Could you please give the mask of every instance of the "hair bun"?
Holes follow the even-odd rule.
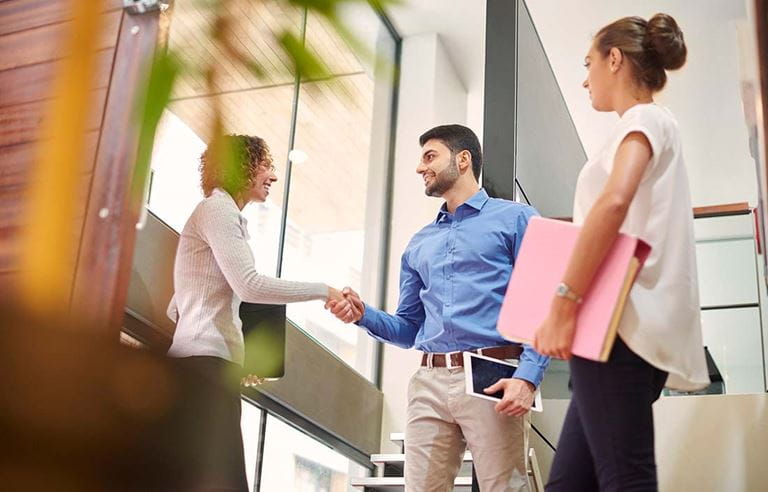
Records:
[[[674,70],[683,66],[686,60],[687,52],[683,34],[674,18],[666,14],[657,13],[648,21],[646,31],[646,44],[648,49],[657,55],[660,65],[667,70]]]

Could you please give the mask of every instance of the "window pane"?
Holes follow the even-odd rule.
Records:
[[[261,419],[261,409],[241,399],[242,416],[241,417],[241,429],[243,438],[246,472],[249,490],[253,491],[257,458],[258,458],[259,434]]]
[[[345,492],[347,488],[350,461],[346,458],[313,438],[269,415],[267,421],[261,488],[262,491],[327,492]]]
[[[210,33],[213,17],[210,7],[213,3],[196,0],[177,0],[171,11],[168,44],[193,70],[181,77],[174,90],[172,101],[161,122],[156,139],[152,162],[153,175],[149,209],[179,232],[197,203],[203,198],[199,183],[199,159],[209,139],[214,103],[219,104],[223,113],[223,123],[225,132],[258,136],[264,139],[270,147],[279,180],[284,178],[290,132],[294,85],[288,62],[277,47],[273,37],[284,29],[299,32],[302,22],[302,12],[281,2],[232,2],[230,6],[236,19],[234,36],[240,49],[262,63],[266,70],[263,78],[258,79],[214,46]],[[248,205],[242,212],[249,222],[250,241],[259,271],[272,276],[276,272],[283,193],[283,187],[280,181],[274,185],[266,203]],[[202,74],[210,60],[215,60],[219,68],[219,76],[212,91],[206,87]]]
[[[336,35],[332,27],[310,14],[307,20],[306,45],[322,57],[334,73],[332,80],[319,82],[306,81],[301,84],[294,147],[304,159],[294,158],[291,174],[286,241],[282,274],[283,278],[322,281],[336,287],[351,286],[369,303],[376,305],[378,292],[382,217],[384,210],[388,144],[395,43],[374,12],[367,7],[345,10],[345,22],[363,29],[361,39],[368,52],[376,54],[376,60],[358,56]],[[322,303],[290,304],[287,309],[288,317],[343,360],[370,378],[372,343],[365,333],[353,326],[345,326],[323,310]]]

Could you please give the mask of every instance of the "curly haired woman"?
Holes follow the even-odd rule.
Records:
[[[183,450],[190,455],[185,466],[195,490],[247,490],[240,419],[239,367],[244,361],[244,343],[238,309],[241,302],[276,304],[314,300],[346,302],[339,291],[323,283],[297,282],[268,277],[257,272],[250,246],[246,220],[240,212],[249,202],[265,202],[271,186],[277,180],[267,144],[259,136],[227,135],[208,147],[200,159],[201,186],[205,196],[192,213],[181,232],[174,267],[175,293],[167,312],[177,325],[168,355],[176,359],[185,383],[182,395],[181,427],[184,441],[192,444]]]

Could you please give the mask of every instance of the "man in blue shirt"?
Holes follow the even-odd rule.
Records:
[[[393,316],[362,302],[354,291],[345,290],[349,303],[329,303],[330,310],[345,322],[355,322],[376,339],[405,348],[413,347],[423,352],[422,365],[409,384],[406,432],[406,489],[419,492],[451,490],[467,444],[471,450],[480,488],[484,491],[529,491],[525,464],[527,445],[527,415],[549,360],[529,347],[511,343],[500,336],[496,330],[498,314],[528,221],[537,213],[531,206],[491,197],[477,183],[483,166],[479,141],[471,129],[458,125],[445,125],[431,129],[419,138],[423,153],[416,172],[423,177],[426,195],[445,199],[436,218],[413,237],[402,256],[399,305]],[[462,351],[471,351],[499,359],[518,359],[519,365],[514,378],[500,380],[485,391],[491,393],[504,390],[503,400],[498,403],[465,395]]]

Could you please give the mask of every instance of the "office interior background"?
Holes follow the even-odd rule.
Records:
[[[231,2],[238,47],[262,62],[266,70],[259,78],[241,68],[205,34],[213,22],[210,3],[197,0],[172,0],[167,8],[134,14],[119,0],[105,0],[100,14],[103,30],[94,49],[98,67],[83,153],[87,168],[78,177],[71,270],[72,303],[91,304],[119,320],[121,343],[140,350],[161,350],[169,345],[174,327],[164,312],[173,291],[172,270],[178,233],[202,196],[197,169],[214,105],[222,109],[224,131],[264,137],[271,149],[279,180],[266,202],[245,208],[257,270],[268,275],[353,286],[370,304],[393,311],[397,304],[400,256],[411,236],[434,217],[441,201],[425,196],[415,169],[419,156],[418,135],[437,124],[460,123],[474,129],[483,144],[486,164],[483,180],[493,195],[529,202],[545,217],[570,217],[576,177],[586,158],[597,151],[617,115],[595,113],[583,88],[583,59],[595,32],[609,21],[632,14],[648,17],[661,10],[678,19],[690,51],[685,69],[672,73],[657,102],[670,108],[680,123],[694,209],[704,342],[710,356],[713,384],[701,395],[666,394],[655,406],[657,463],[661,490],[746,491],[768,489],[768,409],[766,260],[763,217],[759,211],[766,188],[765,122],[767,67],[767,3],[760,0],[591,0],[587,2],[520,0],[407,0],[380,10],[375,2],[344,2],[339,17],[360,42],[352,48],[323,16],[287,1]],[[356,327],[339,322],[317,302],[287,305],[285,375],[243,392],[242,424],[249,484],[253,491],[401,490],[407,382],[419,363],[420,353],[380,344]],[[19,276],[18,259],[22,253],[23,204],[53,73],[65,54],[56,44],[71,21],[68,1],[3,0],[0,9],[0,294],[11,300]],[[115,295],[88,285],[102,226],[127,231],[124,221],[113,223],[106,200],[118,209],[126,198],[110,188],[111,179],[124,184],[135,154],[125,150],[131,107],[125,103],[145,62],[163,45],[173,49],[192,68],[217,59],[221,75],[212,91],[200,70],[184,72],[175,86],[157,127],[139,225],[121,241],[112,278]],[[531,442],[539,475],[546,480],[569,397],[567,364],[553,360],[541,389],[545,411],[534,415]],[[273,34],[286,28],[327,64],[331,76],[320,80],[295,77]],[[471,460],[468,456],[457,483],[457,490],[471,489]]]

